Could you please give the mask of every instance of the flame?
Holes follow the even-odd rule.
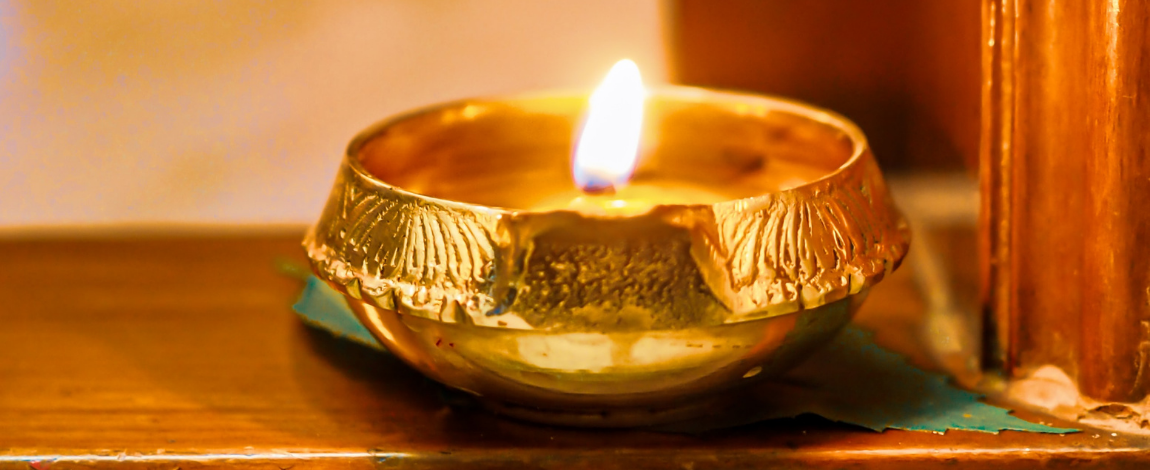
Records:
[[[573,173],[576,184],[585,192],[609,192],[626,184],[630,178],[636,164],[640,139],[644,104],[646,94],[637,65],[629,59],[623,59],[614,65],[598,88],[591,94],[588,113],[574,154]]]

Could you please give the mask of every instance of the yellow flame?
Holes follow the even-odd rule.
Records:
[[[590,98],[589,109],[574,155],[573,173],[576,184],[585,191],[596,192],[622,187],[629,180],[637,159],[641,132],[643,111],[646,94],[637,65],[628,58],[616,63]]]

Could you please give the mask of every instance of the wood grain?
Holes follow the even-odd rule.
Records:
[[[1133,464],[1145,458],[1145,439],[1087,432],[1068,436],[1024,434],[873,432],[813,418],[777,421],[695,436],[635,431],[584,431],[534,426],[445,405],[438,387],[392,358],[303,327],[289,308],[302,285],[274,268],[281,256],[302,263],[301,232],[275,236],[152,236],[144,238],[66,238],[0,241],[0,468],[184,468],[461,468],[739,468],[804,465],[814,468],[948,468],[956,461],[972,463],[1014,462],[1017,469],[1044,465],[1085,467],[1101,456],[1107,464]],[[875,289],[859,321],[878,330],[878,341],[913,354],[923,306],[905,267]]]
[[[1146,397],[1150,383],[1150,199],[1150,19],[1150,3],[1135,1],[988,0],[984,4],[984,96],[983,107],[984,299],[991,329],[987,363],[1020,377],[1044,365],[1055,365],[1076,378],[1083,393],[1096,399],[1135,402]]]

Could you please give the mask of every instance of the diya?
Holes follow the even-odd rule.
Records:
[[[778,375],[835,335],[851,318],[873,285],[898,266],[908,248],[909,230],[890,198],[865,137],[855,125],[833,113],[789,100],[682,87],[645,91],[633,63],[618,64],[595,94],[558,93],[469,100],[441,105],[385,121],[358,135],[350,144],[328,204],[304,241],[315,274],[345,295],[361,322],[395,355],[434,380],[469,393],[498,413],[533,421],[580,426],[631,426],[672,422],[697,416],[741,385]]]

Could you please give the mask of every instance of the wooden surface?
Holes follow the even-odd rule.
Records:
[[[993,335],[987,357],[1017,378],[1045,365],[1057,366],[1076,379],[1083,394],[1099,400],[1139,402],[1150,393],[1150,115],[1150,2],[1139,0],[1096,0],[1068,2],[1052,0],[985,0],[984,39],[983,173],[985,298]]]
[[[812,417],[763,423],[696,436],[635,431],[587,431],[543,427],[504,420],[482,412],[448,408],[439,396],[439,388],[392,358],[305,328],[289,309],[302,284],[276,271],[278,258],[302,260],[298,232],[279,236],[224,236],[16,240],[0,241],[0,468],[27,469],[111,467],[182,469],[227,466],[270,468],[503,468],[747,468],[802,464],[817,468],[954,468],[953,463],[1084,468],[1096,464],[1130,464],[1146,459],[1147,440],[1093,431],[1062,436],[1005,432],[999,435],[952,431],[945,435],[892,431],[877,433]],[[911,284],[909,263],[875,290],[859,321],[878,330],[877,341],[913,354],[923,303]]]
[[[673,79],[689,84],[748,90],[801,99],[840,112],[860,125],[884,168],[961,168],[965,164],[973,173],[977,166],[979,134],[980,2],[969,0],[723,0],[677,0],[669,4],[673,46],[670,51]]]

